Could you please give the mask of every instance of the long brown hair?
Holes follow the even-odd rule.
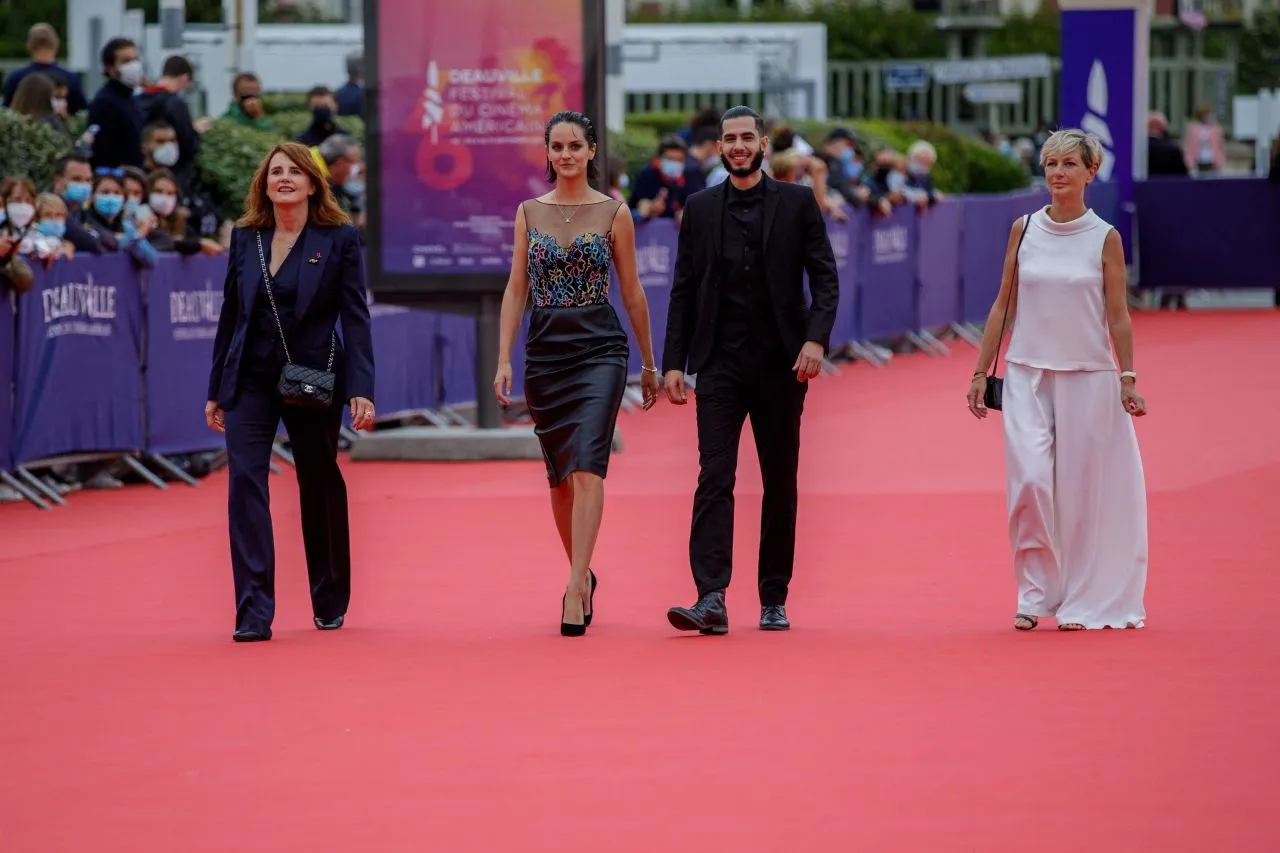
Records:
[[[276,144],[261,162],[253,178],[246,198],[244,215],[236,223],[238,227],[260,229],[273,228],[275,224],[273,205],[267,194],[267,175],[270,162],[277,153],[283,153],[309,177],[315,190],[309,199],[308,224],[331,227],[349,224],[351,220],[338,204],[330,189],[328,180],[321,171],[309,148],[295,141]]]

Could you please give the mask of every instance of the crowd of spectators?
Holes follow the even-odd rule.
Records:
[[[932,144],[920,139],[903,152],[886,148],[870,152],[849,128],[835,127],[816,148],[783,122],[767,119],[765,132],[770,140],[762,168],[774,179],[811,186],[822,210],[837,221],[846,220],[852,210],[865,207],[880,215],[889,215],[895,205],[914,205],[923,210],[943,198],[930,177],[938,155]],[[695,113],[682,131],[661,137],[652,160],[638,170],[633,184],[627,181],[628,164],[613,157],[609,171],[610,188],[615,197],[627,201],[637,222],[668,216],[678,221],[688,195],[728,179],[718,149],[720,111],[710,107]]]
[[[65,153],[55,161],[51,183],[39,187],[25,173],[0,174],[0,291],[23,293],[33,285],[32,265],[47,265],[82,254],[126,253],[140,268],[152,267],[161,253],[219,255],[227,250],[232,221],[215,203],[196,166],[203,138],[216,118],[193,115],[188,93],[195,81],[196,68],[180,53],[165,57],[152,77],[135,41],[113,37],[101,48],[100,63],[106,82],[88,99],[78,76],[57,63],[60,39],[54,27],[41,23],[30,28],[26,45],[32,62],[4,77],[3,108],[30,121],[46,124],[66,140]],[[348,58],[348,83],[336,92],[319,85],[306,95],[311,122],[295,140],[308,145],[339,200],[362,226],[364,215],[363,153],[355,137],[345,132],[336,117],[363,113],[363,80],[360,57]],[[119,488],[130,473],[116,462],[56,467],[45,473],[46,484],[62,494],[81,488]],[[244,72],[233,80],[234,101],[220,119],[272,130],[258,77]],[[177,461],[194,475],[206,473],[208,459],[186,458]],[[0,501],[20,498],[0,484]],[[77,135],[71,129],[82,112],[84,130]]]

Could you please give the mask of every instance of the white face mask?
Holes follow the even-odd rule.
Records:
[[[176,208],[177,198],[173,195],[157,193],[150,193],[148,200],[149,207],[158,215],[164,217],[171,215]]]
[[[7,213],[8,219],[16,229],[22,229],[28,226],[34,218],[35,209],[33,204],[20,202],[16,202],[7,204]]]
[[[141,82],[143,71],[143,65],[139,59],[135,59],[120,66],[119,71],[119,81],[124,85],[132,89],[138,87]]]
[[[178,161],[180,150],[177,141],[170,141],[161,144],[152,150],[152,159],[158,165],[168,167],[172,167]]]

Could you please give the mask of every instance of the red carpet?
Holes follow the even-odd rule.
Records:
[[[63,510],[0,505],[0,569],[6,601],[0,627],[0,850],[10,853],[141,851],[735,851],[1268,851],[1280,849],[1280,818],[1274,810],[1280,670],[1277,490],[1280,486],[1280,312],[1138,316],[1138,368],[1152,414],[1138,424],[1150,491],[1149,627],[1142,632],[1014,633],[999,418],[975,422],[962,403],[974,351],[961,343],[951,358],[902,357],[884,371],[856,364],[813,388],[805,417],[799,554],[789,634],[761,634],[753,580],[760,486],[748,433],[739,483],[738,572],[729,596],[732,633],[720,639],[678,635],[665,623],[665,608],[693,600],[685,550],[696,464],[692,407],[623,416],[626,450],[615,458],[598,558],[597,622],[585,640],[555,635],[566,568],[550,520],[540,463],[433,466],[348,464],[358,576],[348,628],[324,635],[310,628],[293,475],[273,477],[280,568],[275,641],[233,645],[223,472],[192,488],[73,494]]]

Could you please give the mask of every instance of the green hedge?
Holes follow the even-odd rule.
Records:
[[[202,137],[201,149],[196,164],[201,180],[210,192],[224,217],[234,219],[241,214],[252,176],[264,156],[278,142],[295,139],[311,122],[310,114],[304,111],[269,111],[267,116],[273,128],[270,132],[241,125],[228,119],[218,119]],[[363,145],[365,134],[364,122],[359,118],[345,116],[335,119],[336,123]]]
[[[56,159],[71,151],[73,142],[72,138],[62,135],[45,123],[34,121],[20,114],[7,110],[0,110],[0,177],[28,177],[35,185],[39,193],[51,187]]]

